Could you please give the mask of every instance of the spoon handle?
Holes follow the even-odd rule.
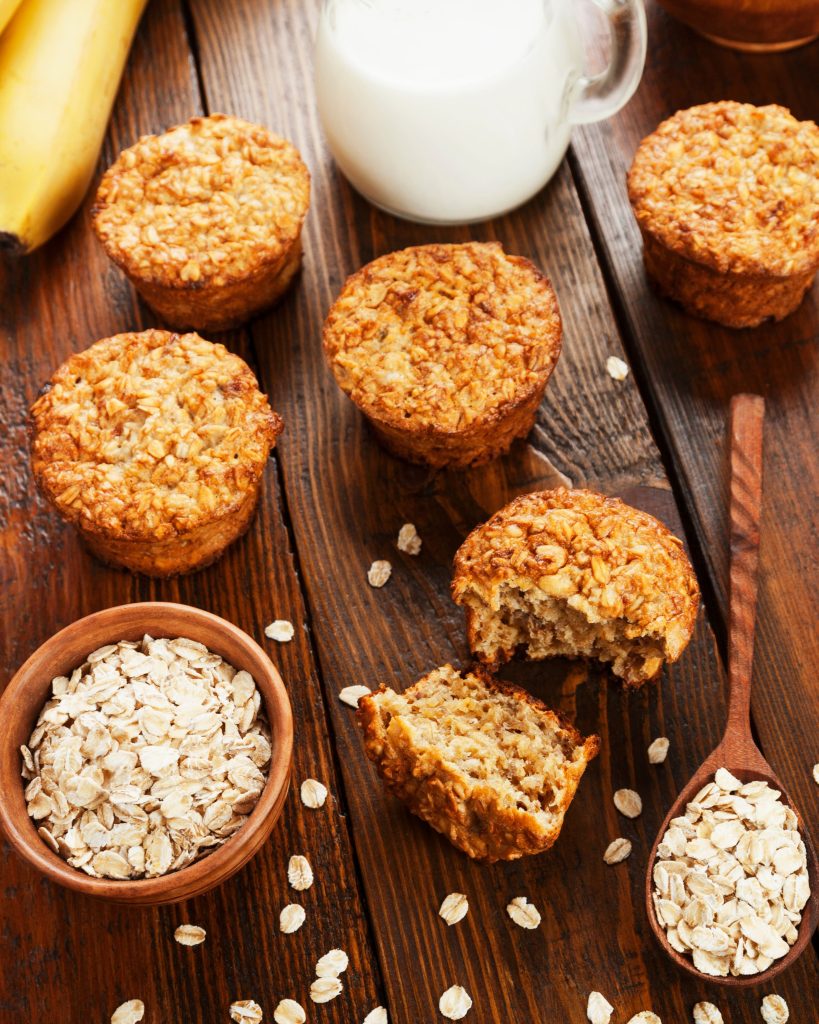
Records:
[[[729,702],[727,732],[753,744],[750,727],[750,702],[755,619],[756,615],[762,479],[762,441],[765,404],[763,397],[740,393],[732,398],[730,413],[730,596],[728,652]]]

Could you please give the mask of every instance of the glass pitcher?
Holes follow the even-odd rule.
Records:
[[[329,146],[339,166],[355,188],[374,204],[401,217],[429,223],[462,223],[486,219],[514,208],[535,194],[553,175],[568,148],[571,126],[608,118],[627,102],[639,83],[646,51],[646,22],[642,0],[591,0],[608,18],[611,36],[611,60],[606,70],[592,77],[584,74],[583,46],[575,9],[579,0],[325,0],[316,38],[315,71],[319,111]]]

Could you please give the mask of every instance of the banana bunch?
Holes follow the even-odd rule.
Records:
[[[0,251],[26,254],[45,242],[64,225],[78,207],[92,178],[131,41],[147,0],[0,0]]]

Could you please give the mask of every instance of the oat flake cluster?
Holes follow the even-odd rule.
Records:
[[[658,848],[653,874],[655,912],[674,950],[691,956],[696,969],[710,976],[746,976],[764,972],[774,961],[785,955],[797,938],[801,912],[810,897],[805,848],[794,812],[780,800],[780,793],[760,779],[743,784],[723,768],[688,804],[685,815],[673,819]]]
[[[42,710],[28,745],[21,748],[28,810],[45,842],[72,865],[90,875],[118,879],[151,878],[182,868],[223,843],[243,825],[261,795],[271,754],[269,730],[261,709],[261,698],[252,678],[190,638],[156,639],[147,636],[140,642],[124,641],[97,649],[69,677],[59,676],[52,681],[52,696]]]

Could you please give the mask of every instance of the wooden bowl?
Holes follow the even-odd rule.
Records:
[[[741,4],[735,0],[659,0],[660,4],[671,14],[703,35],[720,45],[749,52],[778,52],[806,44],[819,35],[819,0],[745,0]]]
[[[172,603],[152,602],[114,607],[86,616],[58,632],[36,650],[16,673],[0,699],[2,738],[0,742],[0,825],[15,851],[52,881],[82,893],[120,903],[150,905],[177,902],[212,889],[237,872],[262,846],[280,815],[288,791],[293,740],[293,720],[288,695],[279,674],[262,649],[250,637],[231,623],[200,609]],[[181,869],[156,878],[123,881],[91,877],[69,865],[42,841],[26,808],[21,770],[20,745],[27,744],[38,714],[48,698],[53,677],[72,672],[90,652],[108,643],[141,639],[146,633],[154,637],[186,637],[202,643],[237,668],[252,674],[264,703],[271,731],[272,756],[266,783],[258,802],[243,826],[210,854]]]

